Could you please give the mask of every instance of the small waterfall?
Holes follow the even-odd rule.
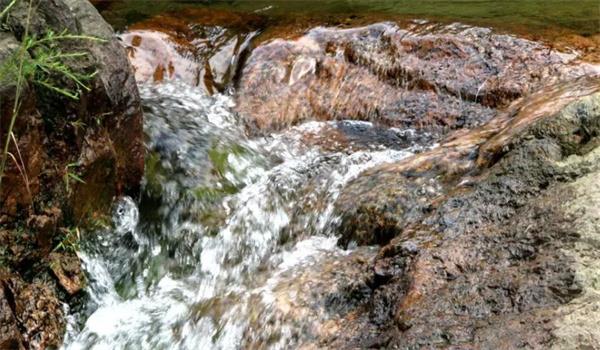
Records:
[[[350,254],[336,245],[336,219],[334,205],[343,187],[365,170],[382,163],[398,161],[426,147],[417,143],[413,130],[386,129],[384,133],[371,131],[377,126],[358,121],[309,122],[266,137],[247,137],[243,124],[232,111],[233,99],[224,95],[208,96],[194,88],[175,82],[140,88],[144,104],[148,153],[142,198],[137,202],[125,197],[115,203],[112,227],[87,234],[80,254],[89,279],[86,304],[73,311],[64,349],[233,349],[254,346],[277,349],[303,343],[310,334],[306,330],[328,317],[316,309],[294,310],[293,299],[306,300],[313,291],[298,285],[318,267]]]

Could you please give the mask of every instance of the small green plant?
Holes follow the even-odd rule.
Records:
[[[109,112],[105,113],[94,116],[94,118],[93,118],[98,126],[100,126],[102,123],[105,117],[108,116],[112,115],[112,112]]]
[[[53,250],[53,251],[72,252],[76,252],[80,250],[80,246],[79,244],[81,235],[78,227],[71,228],[61,228],[60,230],[63,235],[61,240]]]
[[[86,124],[80,120],[75,120],[77,121],[72,121],[68,123],[76,130],[82,129],[85,128]]]
[[[74,100],[78,100],[82,91],[91,91],[88,82],[96,76],[97,72],[85,73],[74,71],[67,63],[74,60],[89,57],[89,52],[63,52],[60,43],[69,40],[105,41],[103,39],[82,35],[74,35],[64,31],[59,33],[49,30],[41,37],[27,34],[23,39],[19,48],[10,58],[5,61],[0,69],[0,76],[3,80],[18,81],[17,86],[32,83]],[[73,87],[59,86],[71,84],[72,82]]]
[[[32,53],[32,58],[26,62],[23,73],[28,80],[47,89],[74,100],[78,100],[82,91],[91,91],[88,82],[94,78],[98,71],[87,73],[76,72],[69,67],[66,62],[70,60],[83,58],[90,55],[86,52],[62,52],[59,43],[66,40],[80,40],[103,41],[95,37],[69,34],[66,30],[58,34],[50,30],[42,38],[38,38],[30,36],[24,39],[25,50]],[[59,86],[62,77],[75,84],[73,88],[63,87]]]
[[[77,173],[73,171],[74,168],[79,167],[79,163],[69,163],[65,168],[64,174],[63,176],[63,180],[65,184],[65,188],[68,194],[70,191],[70,182],[73,181],[85,184],[85,182]]]
[[[10,141],[14,140],[15,147],[18,147],[13,131],[16,119],[20,111],[22,94],[27,84],[33,84],[70,99],[78,100],[82,92],[92,90],[88,84],[96,75],[97,71],[89,73],[75,71],[69,66],[68,62],[86,57],[90,54],[86,52],[64,52],[60,46],[61,42],[72,40],[82,40],[103,42],[106,40],[91,36],[70,34],[66,30],[59,33],[49,30],[42,36],[30,35],[29,30],[32,8],[32,1],[30,0],[25,31],[21,44],[11,57],[0,66],[0,83],[16,83],[15,95],[11,119],[6,134],[5,142],[0,163],[0,189],[5,172],[6,164],[9,153]],[[13,0],[7,7],[0,12],[0,21],[6,16],[18,0]],[[24,163],[20,170],[23,176],[25,170]]]
[[[7,6],[5,9],[0,12],[0,21],[7,15],[12,8],[17,2],[17,0],[12,0]]]
[[[110,217],[105,215],[100,215],[102,216],[94,216],[88,219],[90,220],[86,223],[86,228],[92,231],[96,231],[109,229],[111,225],[111,221]]]

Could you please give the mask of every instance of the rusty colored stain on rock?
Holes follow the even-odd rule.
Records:
[[[153,78],[155,82],[159,82],[163,80],[164,78],[165,69],[163,65],[158,65],[155,70],[153,76]]]
[[[141,44],[143,39],[142,37],[138,35],[134,35],[131,40],[131,45],[135,47],[139,47]]]

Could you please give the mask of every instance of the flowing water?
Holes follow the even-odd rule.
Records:
[[[233,100],[227,95],[208,96],[196,89],[175,82],[141,88],[145,112],[145,131],[148,152],[142,199],[121,198],[115,205],[111,227],[92,234],[83,245],[81,256],[89,281],[87,289],[90,298],[79,310],[73,310],[64,349],[210,349],[231,349],[250,346],[281,348],[308,341],[311,332],[307,329],[330,317],[311,300],[310,278],[306,273],[358,251],[343,250],[336,245],[336,218],[334,206],[341,189],[361,172],[378,164],[400,160],[430,146],[427,135],[419,135],[411,130],[387,129],[383,131],[366,122],[349,121],[329,122],[309,122],[268,137],[247,137],[243,125],[231,111]],[[361,248],[363,254],[373,254],[373,249]]]
[[[347,267],[338,273],[329,273],[348,258],[356,256],[368,259],[376,253],[375,247],[341,249],[338,245],[336,204],[344,187],[367,169],[386,163],[393,163],[435,146],[433,136],[410,129],[385,128],[361,121],[311,121],[268,136],[249,136],[244,124],[234,112],[234,102],[230,94],[207,95],[200,89],[173,81],[140,87],[144,110],[147,156],[141,198],[120,198],[115,202],[111,225],[85,236],[80,254],[88,279],[85,299],[70,310],[64,349],[189,349],[288,348],[312,343],[336,318],[322,303],[330,296],[335,299],[337,279],[352,271]],[[584,2],[576,9],[563,3],[545,7],[541,1],[520,1],[522,17],[514,16],[515,2],[465,1],[424,1],[412,7],[406,2],[325,1],[320,3],[321,14],[377,12],[437,18],[442,17],[480,23],[488,19],[516,24],[542,27],[547,18],[563,18],[562,23],[552,23],[584,35],[597,34],[599,9],[596,2]],[[143,1],[113,1],[116,5],[104,8],[104,15],[114,24],[121,27],[159,12],[177,10],[184,1],[161,1],[151,8]],[[265,13],[273,18],[304,13],[305,2],[235,2],[209,4],[217,8],[233,7],[244,11]]]
[[[342,22],[348,17],[373,16],[379,19],[422,18],[445,22],[457,21],[480,26],[491,26],[502,30],[536,33],[547,31],[566,31],[586,36],[600,33],[600,4],[595,0],[581,0],[575,1],[555,0],[437,0],[272,0],[168,0],[154,1],[152,6],[147,6],[147,0],[103,0],[99,6],[102,14],[116,29],[124,29],[128,25],[151,17],[157,14],[173,11],[179,12],[191,8],[199,8],[220,9],[259,14],[268,18],[271,23],[291,22],[317,18],[321,22]]]

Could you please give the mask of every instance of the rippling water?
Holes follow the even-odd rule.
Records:
[[[314,334],[310,330],[329,317],[312,298],[308,285],[320,267],[357,252],[341,250],[336,244],[336,219],[334,204],[344,186],[366,169],[382,163],[400,160],[426,147],[413,131],[389,129],[382,133],[373,131],[375,127],[368,122],[310,122],[267,137],[247,137],[243,125],[231,111],[233,100],[225,95],[207,96],[193,88],[176,83],[141,88],[145,109],[145,129],[148,152],[142,198],[138,202],[124,197],[115,204],[112,227],[93,234],[83,245],[81,255],[89,280],[87,302],[78,310],[73,310],[64,349],[174,349],[229,349],[252,346],[282,348],[309,341]],[[365,248],[364,254],[374,254]]]
[[[147,0],[107,0],[100,2],[99,8],[103,16],[116,28],[121,29],[132,23],[149,18],[154,15],[171,11],[179,12],[191,8],[202,8],[221,9],[260,14],[276,23],[280,22],[316,19],[322,22],[343,22],[346,17],[374,16],[380,19],[407,18],[419,17],[439,21],[457,21],[480,26],[489,26],[505,30],[522,32],[539,33],[549,30],[569,31],[581,35],[592,35],[600,33],[600,6],[596,0],[502,0],[365,0],[233,0],[229,1],[209,0],[168,0],[154,1],[152,6],[147,6]]]

